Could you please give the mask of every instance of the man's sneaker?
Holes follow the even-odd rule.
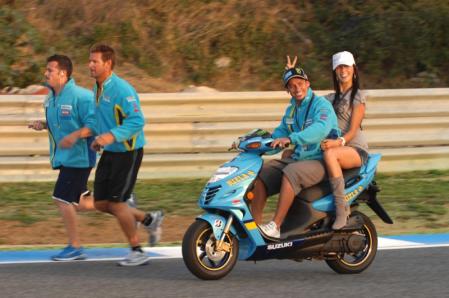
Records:
[[[279,240],[280,236],[280,231],[274,221],[270,221],[269,223],[265,224],[259,225],[259,229],[263,235],[264,236],[269,239],[272,239]]]
[[[162,233],[162,229],[161,227],[157,227],[155,230],[151,230],[149,233],[149,240],[148,242],[150,247],[156,246],[156,244],[160,241]]]
[[[146,225],[145,226],[149,234],[149,241],[148,239],[149,246],[155,246],[160,240],[162,234],[162,230],[161,226],[164,218],[164,214],[162,210],[157,210],[159,211],[154,211],[149,213],[149,216],[150,214],[152,220],[150,224]]]
[[[126,201],[126,203],[130,209],[131,208],[137,209],[137,203],[138,205],[137,197],[135,193],[131,193],[129,197]],[[140,222],[139,221],[135,221],[136,228],[139,228],[140,224]]]
[[[60,253],[51,257],[52,260],[57,261],[64,261],[77,260],[81,260],[86,259],[87,256],[85,255],[82,247],[78,248],[76,248],[70,245],[69,245],[63,249]]]
[[[126,201],[127,205],[131,208],[137,208],[137,195],[136,197],[135,193],[131,193],[129,197]]]
[[[150,259],[149,255],[148,257],[145,252],[137,251],[131,251],[125,258],[117,263],[120,266],[138,266],[147,264],[150,260]]]

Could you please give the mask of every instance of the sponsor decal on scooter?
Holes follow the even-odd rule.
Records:
[[[362,185],[361,187],[360,185],[358,188],[351,192],[346,195],[345,195],[344,199],[347,201],[349,201],[358,195],[363,189]]]
[[[231,179],[226,182],[229,186],[232,186],[236,184],[251,178],[255,176],[255,172],[250,170],[246,173],[244,173],[237,176]]]
[[[254,221],[250,221],[250,222],[245,223],[245,225],[248,230],[252,230],[257,229],[257,225]]]
[[[214,226],[218,228],[220,228],[224,225],[223,224],[222,220],[216,219],[214,223]]]
[[[284,243],[270,244],[267,246],[267,250],[275,250],[284,248],[291,247],[293,246],[293,242],[286,242]]]

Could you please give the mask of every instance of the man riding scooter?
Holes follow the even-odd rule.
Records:
[[[280,228],[295,197],[304,189],[317,184],[323,180],[326,176],[325,166],[322,160],[323,156],[320,144],[322,140],[335,138],[339,136],[337,117],[331,104],[323,97],[315,95],[310,87],[310,81],[302,68],[297,67],[286,70],[283,76],[284,85],[287,91],[292,97],[280,124],[274,131],[272,135],[274,140],[271,146],[275,148],[279,147],[283,149],[291,144],[295,146],[294,153],[291,157],[274,160],[264,164],[255,183],[253,190],[255,197],[251,205],[251,211],[254,219],[263,235],[269,239],[278,240],[280,236]],[[267,197],[280,192],[277,210],[273,220],[266,224],[261,224]]]
[[[301,68],[289,68],[284,75],[284,83],[292,98],[280,125],[272,135],[264,130],[256,129],[238,139],[232,146],[240,153],[229,161],[221,165],[206,184],[199,197],[198,204],[206,212],[197,217],[184,234],[182,245],[182,254],[185,265],[197,277],[207,280],[222,278],[230,272],[238,260],[290,259],[294,260],[313,259],[324,260],[336,273],[349,274],[361,273],[371,265],[377,252],[377,231],[371,220],[355,207],[360,203],[366,203],[386,224],[393,222],[376,198],[379,191],[374,179],[380,154],[371,154],[366,165],[345,174],[345,199],[348,205],[353,207],[348,223],[343,229],[331,230],[331,224],[335,210],[334,198],[331,192],[318,183],[326,177],[320,146],[321,140],[338,138],[337,118],[329,101],[313,94],[307,76]],[[273,221],[258,228],[256,222],[260,223],[267,196],[280,191],[280,201]],[[263,154],[272,154],[278,150],[273,148],[284,148],[290,144],[296,145],[294,154],[265,164],[262,158]],[[282,235],[279,228],[282,223]]]

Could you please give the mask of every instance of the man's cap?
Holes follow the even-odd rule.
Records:
[[[347,51],[341,51],[343,52],[339,52],[333,55],[332,60],[333,70],[335,70],[339,65],[343,65],[352,66],[356,64],[353,56],[352,53],[351,53]]]
[[[288,82],[293,78],[300,78],[308,81],[308,78],[305,72],[302,68],[298,67],[294,68],[292,68],[288,69],[284,72],[283,77],[284,86],[287,87]]]

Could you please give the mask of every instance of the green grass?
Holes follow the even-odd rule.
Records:
[[[384,234],[413,233],[449,232],[449,171],[427,171],[425,172],[413,172],[397,174],[379,175],[376,180],[382,189],[378,197],[384,207],[393,219],[395,223],[393,226],[382,224],[370,209],[366,206],[361,205],[361,210],[374,219],[379,228],[380,232]]]
[[[449,171],[427,171],[396,174],[380,174],[376,179],[381,189],[378,197],[384,207],[395,221],[395,225],[389,226],[382,224],[368,207],[363,205],[359,208],[374,219],[379,226],[380,232],[384,234],[415,232],[449,232]],[[139,205],[143,209],[149,209],[160,208],[164,209],[167,215],[194,215],[202,212],[198,206],[197,201],[199,195],[206,182],[206,179],[171,179],[169,180],[142,180],[137,182],[136,189]],[[2,183],[0,187],[0,220],[16,220],[26,225],[59,216],[51,198],[53,183]],[[267,213],[274,211],[277,199],[271,198],[268,203]],[[101,217],[100,213],[93,212],[84,214],[93,219]]]

